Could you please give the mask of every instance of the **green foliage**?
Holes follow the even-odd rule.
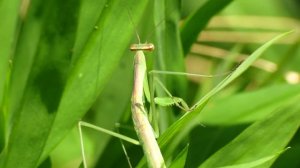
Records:
[[[232,2],[232,0],[226,0],[220,1],[216,0],[212,0],[204,3],[194,14],[189,17],[183,26],[181,32],[182,42],[185,54],[187,54],[191,46],[196,40],[197,36],[196,35],[203,30],[208,23],[210,19],[226,6]]]
[[[298,104],[300,96],[299,79],[294,86],[286,80],[289,74],[299,74],[299,37],[297,30],[289,35],[283,33],[299,27],[299,23],[296,19],[287,21],[275,16],[271,26],[264,23],[263,12],[255,10],[259,3],[215,0],[203,1],[158,0],[154,1],[118,0],[95,1],[91,0],[77,1],[43,1],[33,0],[28,4],[23,1],[0,0],[0,159],[0,167],[7,168],[23,167],[80,167],[82,163],[77,125],[78,121],[82,120],[136,139],[130,116],[130,100],[132,88],[133,72],[132,62],[134,53],[128,51],[130,44],[138,42],[135,33],[139,34],[142,44],[146,41],[154,44],[156,48],[153,53],[146,53],[148,69],[175,71],[184,71],[193,65],[198,69],[211,65],[206,74],[232,72],[222,80],[218,77],[198,82],[185,76],[157,75],[174,97],[172,100],[158,84],[155,91],[157,103],[168,107],[157,107],[160,129],[162,133],[158,140],[168,167],[282,167],[297,168],[300,163],[295,161],[300,152],[299,142],[300,108]],[[120,140],[84,127],[83,131],[88,165],[96,167],[129,167],[121,145]],[[141,147],[123,142],[133,167],[147,167]],[[294,14],[285,2],[268,0],[268,15],[288,16]],[[217,20],[230,14],[237,15],[261,15],[254,19],[248,18],[249,25],[243,19],[233,22]],[[191,112],[183,112],[174,106],[174,102],[186,105],[196,103]],[[223,57],[216,57],[214,52],[206,52],[207,46],[228,53]],[[193,57],[207,62],[184,62]],[[248,33],[244,39],[240,33]],[[196,51],[197,46],[206,47]],[[223,31],[226,37],[219,38]],[[226,24],[236,22],[236,26]],[[237,67],[239,60],[244,61]],[[120,123],[117,130],[115,123]]]

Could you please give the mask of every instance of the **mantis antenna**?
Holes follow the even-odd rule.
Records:
[[[132,24],[134,27],[135,32],[138,42],[138,44],[141,44],[141,42],[138,32],[136,28],[136,26],[133,21],[133,19],[131,13],[129,9],[127,9],[128,15]]]

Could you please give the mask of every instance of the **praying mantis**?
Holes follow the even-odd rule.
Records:
[[[144,150],[148,163],[149,167],[166,167],[164,161],[163,157],[161,153],[154,134],[153,130],[147,117],[146,111],[143,104],[143,90],[145,90],[146,96],[148,100],[150,99],[149,90],[145,89],[149,89],[147,82],[147,77],[145,77],[146,71],[146,67],[145,56],[143,51],[151,51],[154,49],[154,45],[150,43],[143,44],[134,44],[130,47],[131,51],[136,51],[134,62],[134,84],[131,101],[132,116],[135,128],[139,138]],[[117,137],[134,143],[139,144],[138,142],[134,140],[106,130],[89,124],[84,122],[79,122],[78,124],[80,136],[83,161],[84,167],[88,167],[85,158],[81,127],[82,126],[93,128],[97,130],[105,132]],[[176,103],[176,101],[173,102]]]

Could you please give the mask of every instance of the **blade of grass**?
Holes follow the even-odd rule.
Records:
[[[230,125],[243,124],[253,122],[263,118],[268,115],[274,110],[288,103],[289,103],[295,99],[299,98],[300,92],[300,85],[281,84],[264,88],[256,91],[239,94],[233,96],[227,97],[219,101],[213,102],[214,106],[206,108],[200,115],[200,122],[206,125]],[[223,116],[224,110],[226,108],[226,115]],[[251,100],[251,105],[248,104]],[[253,102],[252,100],[257,100]]]
[[[286,149],[282,151],[277,153],[270,156],[267,156],[260,159],[257,159],[257,160],[245,163],[233,165],[220,167],[221,168],[251,168],[259,166],[261,166],[265,163],[272,160],[272,159],[276,159],[280,154],[286,150]]]
[[[7,119],[7,107],[4,103],[5,96],[7,93],[6,85],[9,83],[8,80],[10,76],[10,75],[7,74],[10,73],[8,69],[9,67],[9,60],[10,60],[14,50],[14,38],[16,35],[18,16],[20,1],[16,0],[17,1],[3,0],[0,3],[0,18],[1,22],[0,27],[0,63],[0,154],[4,148],[6,135]]]
[[[0,107],[3,108],[2,103],[4,96],[4,92],[5,84],[7,76],[7,70],[9,62],[10,57],[13,53],[13,44],[16,33],[17,26],[18,16],[20,1],[16,0],[17,1],[3,0],[0,3],[0,18],[1,22],[0,27],[0,58]]]
[[[263,158],[267,156],[274,155],[280,151],[282,151],[294,135],[299,127],[300,123],[299,116],[300,118],[300,106],[291,105],[275,112],[271,114],[271,116],[263,120],[256,122],[249,127],[227,145],[221,149],[204,162],[200,167],[205,168],[233,165],[246,163]],[[274,160],[274,158],[264,164],[264,167],[269,167]]]

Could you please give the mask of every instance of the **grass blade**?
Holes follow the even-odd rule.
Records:
[[[0,58],[0,107],[1,107],[4,96],[4,91],[5,83],[7,76],[7,70],[9,62],[10,57],[12,54],[13,48],[14,38],[16,34],[18,17],[18,12],[20,1],[16,0],[17,1],[2,0],[0,4],[0,18],[1,22],[0,27]]]
[[[203,112],[201,112],[200,122],[206,125],[233,125],[250,123],[264,118],[270,114],[271,112],[284,105],[293,101],[299,97],[300,93],[300,85],[281,84],[264,88],[256,91],[239,94],[233,96],[227,97],[219,101],[213,102],[216,106],[206,108]],[[226,115],[223,115],[225,108],[226,110]],[[258,101],[251,101],[256,100]]]
[[[219,167],[222,168],[251,168],[263,165],[265,163],[273,159],[276,159],[276,157],[279,157],[277,156],[286,150],[284,150],[280,152],[270,156],[264,157],[260,159],[246,163],[234,165],[228,166]]]
[[[265,157],[278,154],[278,152],[283,150],[290,140],[294,135],[299,127],[300,123],[299,116],[300,118],[300,106],[295,107],[287,107],[275,112],[269,117],[263,120],[257,122],[253,124],[244,131],[236,138],[227,145],[221,149],[203,163],[200,167],[203,168],[225,166],[232,165],[241,164],[253,161],[258,160]],[[263,167],[268,167],[271,165],[275,158],[274,158],[266,163],[265,162]]]

